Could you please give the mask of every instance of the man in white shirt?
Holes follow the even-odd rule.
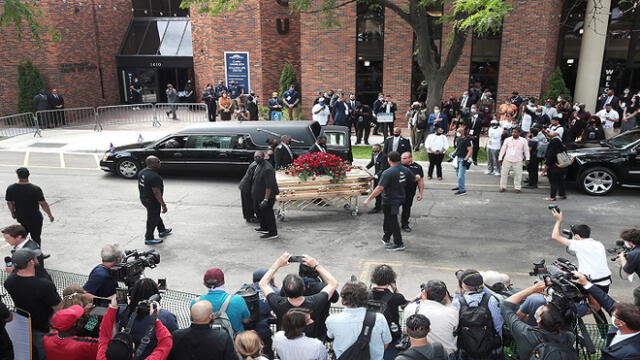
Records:
[[[542,130],[543,133],[548,137],[549,141],[555,137],[558,137],[562,142],[564,131],[565,130],[560,124],[560,122],[558,118],[551,118],[551,126],[547,129]]]
[[[457,338],[454,333],[458,326],[459,320],[459,312],[451,304],[451,299],[448,293],[446,285],[442,281],[432,280],[425,284],[421,284],[421,291],[419,301],[409,304],[404,310],[403,315],[405,323],[410,316],[417,313],[426,316],[431,322],[431,327],[427,337],[428,342],[433,343],[441,343],[449,355],[457,350]]]
[[[601,120],[606,140],[618,134],[620,130],[613,127],[615,123],[619,122],[619,115],[617,111],[612,109],[612,104],[606,104],[604,109],[600,110],[596,114]]]
[[[561,118],[562,115],[558,113],[557,109],[553,106],[553,99],[547,99],[545,103],[545,105],[543,109],[543,114],[547,115],[550,119],[557,118]]]
[[[500,152],[502,136],[504,131],[499,125],[498,121],[495,119],[491,121],[491,126],[488,131],[487,152],[488,158],[488,162],[487,169],[484,174],[492,174],[496,176],[500,176],[500,167],[498,159],[499,153]]]
[[[312,111],[312,117],[313,121],[316,121],[320,123],[320,125],[325,125],[328,123],[330,114],[331,113],[328,105],[326,105],[324,97],[320,97],[317,104],[313,106]]]
[[[441,127],[437,126],[434,134],[430,134],[425,141],[425,148],[428,154],[429,162],[428,174],[427,179],[431,180],[432,178],[434,168],[435,166],[438,180],[442,180],[442,167],[441,165],[449,145],[447,137],[443,134],[444,130]]]
[[[500,151],[498,161],[501,167],[501,175],[499,192],[504,192],[507,186],[509,171],[513,169],[514,175],[514,186],[516,194],[521,192],[521,185],[523,165],[524,160],[528,161],[530,157],[528,141],[520,136],[520,130],[517,128],[512,128],[512,137],[506,139],[503,144]]]

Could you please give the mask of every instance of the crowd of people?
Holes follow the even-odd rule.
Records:
[[[191,325],[180,330],[175,313],[161,307],[163,292],[153,279],[139,278],[120,296],[117,281],[109,275],[109,269],[123,261],[125,254],[117,244],[105,245],[101,251],[101,262],[92,270],[86,283],[69,286],[62,291],[62,298],[46,272],[38,273],[36,268],[43,267],[41,250],[19,245],[28,241],[27,232],[21,225],[12,225],[2,230],[4,238],[14,249],[4,286],[16,307],[30,314],[34,359],[116,360],[145,359],[244,359],[318,360],[333,359],[505,359],[507,349],[515,345],[518,359],[578,359],[576,336],[580,336],[573,317],[594,316],[601,328],[590,336],[602,336],[606,344],[600,349],[601,359],[634,359],[640,356],[640,288],[633,290],[634,303],[618,302],[608,295],[612,280],[603,243],[591,238],[588,225],[573,225],[568,239],[559,232],[563,213],[552,211],[555,221],[550,237],[576,253],[578,270],[570,274],[571,281],[586,295],[580,300],[571,300],[567,309],[560,300],[563,290],[555,285],[559,277],[548,277],[524,289],[515,289],[507,274],[492,271],[460,270],[455,272],[456,289],[450,289],[442,279],[429,279],[407,294],[398,289],[396,272],[390,265],[377,265],[366,280],[353,277],[342,285],[320,261],[308,255],[293,256],[285,251],[269,268],[257,268],[237,293],[225,286],[225,272],[219,268],[211,268],[203,274],[204,294],[183,305],[190,307]],[[626,229],[620,235],[628,250],[618,255],[621,274],[627,276],[640,275],[640,229]],[[4,326],[13,316],[0,301],[0,359],[13,359],[12,345]],[[292,268],[295,263],[299,267],[282,276],[280,283],[275,278],[281,270]],[[329,311],[339,301],[343,308],[340,312]]]

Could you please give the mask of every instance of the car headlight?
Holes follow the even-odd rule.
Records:
[[[105,161],[107,161],[110,155],[109,151],[108,153],[107,151],[104,155],[102,160]]]

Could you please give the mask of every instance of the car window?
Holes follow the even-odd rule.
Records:
[[[177,137],[172,137],[164,140],[157,145],[158,150],[159,149],[174,149],[185,148],[188,138],[188,136],[175,136]]]
[[[345,133],[344,132],[334,131],[326,131],[322,134],[327,137],[327,145],[330,146],[347,146],[347,138]]]
[[[628,131],[610,139],[608,141],[613,147],[618,148],[622,148],[626,146],[639,140],[640,138],[640,131]]]
[[[196,149],[232,149],[234,145],[233,136],[225,135],[201,135],[193,137],[194,139],[192,147]]]

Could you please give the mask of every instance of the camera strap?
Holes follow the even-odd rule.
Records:
[[[145,334],[141,340],[139,345],[135,352],[134,359],[139,359],[142,355],[149,344],[151,340],[151,337],[155,328],[155,324],[157,320],[157,314],[152,314],[154,315],[150,315],[151,320],[151,324],[145,332]]]

